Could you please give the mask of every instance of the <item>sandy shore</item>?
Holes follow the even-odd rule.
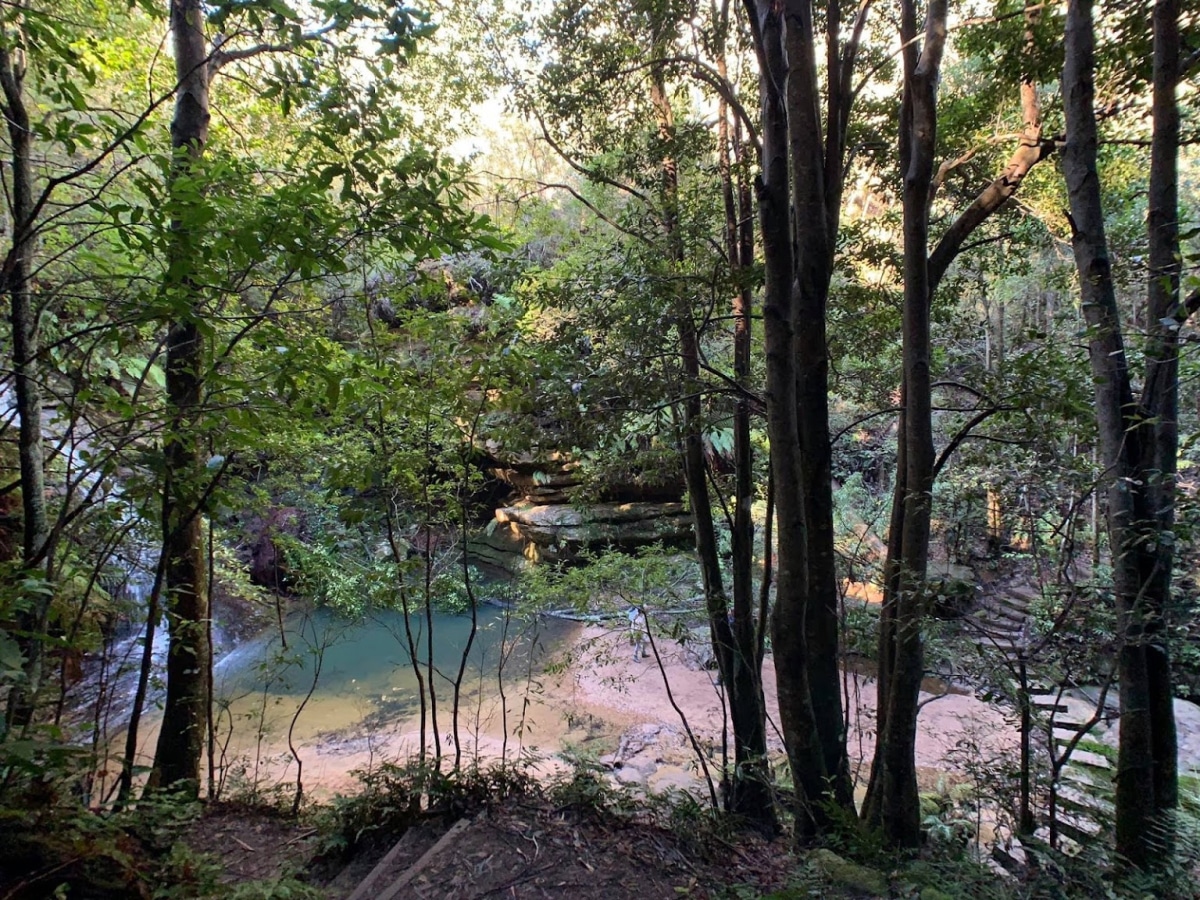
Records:
[[[715,672],[700,667],[697,651],[663,636],[657,639],[655,653],[636,662],[624,627],[581,626],[543,672],[506,680],[503,703],[496,683],[467,685],[461,699],[457,741],[463,763],[526,758],[537,772],[548,774],[565,770],[564,756],[574,755],[599,761],[619,780],[657,789],[703,787],[702,774],[688,729],[707,758],[719,761],[724,717]],[[357,777],[352,773],[415,757],[421,745],[420,717],[382,722],[341,698],[314,698],[302,713],[291,742],[302,761],[306,793],[324,795],[355,790]],[[966,778],[968,764],[1016,752],[1017,730],[1000,709],[965,694],[952,693],[942,697],[923,694],[916,753],[922,786],[933,789],[942,780]],[[297,766],[288,746],[287,730],[296,708],[274,703],[261,727],[239,719],[223,753],[235,783],[263,787],[294,784]],[[853,770],[864,780],[874,749],[875,684],[868,677],[847,673],[843,680],[849,711],[848,745]],[[763,675],[768,710],[770,749],[782,758],[774,668],[768,656]],[[453,760],[456,744],[447,691],[439,696],[438,736],[442,754]],[[153,725],[143,733],[143,753],[151,753],[157,732]],[[426,716],[426,746],[435,749],[431,717]]]
[[[698,668],[694,653],[674,642],[658,640],[658,657],[634,663],[626,634],[590,627],[583,631],[574,648],[575,657],[557,688],[583,709],[625,726],[623,747],[619,747],[614,762],[644,766],[648,754],[635,746],[645,742],[664,763],[686,764],[692,754],[683,724],[684,718],[701,745],[719,747],[724,716],[715,671]],[[942,697],[923,692],[915,757],[923,784],[933,788],[944,774],[963,777],[967,763],[1017,751],[1017,727],[999,708],[985,703],[968,694],[950,693]],[[875,680],[848,672],[842,678],[848,713],[848,746],[852,767],[864,780],[874,751]],[[769,721],[768,732],[771,751],[782,754],[773,659],[768,655],[762,677]]]

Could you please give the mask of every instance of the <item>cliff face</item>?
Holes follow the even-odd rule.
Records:
[[[494,467],[491,474],[512,488],[512,502],[496,510],[492,522],[468,542],[468,552],[478,560],[514,572],[539,563],[569,563],[582,552],[611,548],[630,550],[653,543],[685,545],[692,541],[691,517],[680,500],[683,488],[679,485],[634,482],[604,485],[599,492],[600,502],[581,502],[574,500],[583,484],[576,464],[556,459],[552,464],[537,465],[527,460]]]

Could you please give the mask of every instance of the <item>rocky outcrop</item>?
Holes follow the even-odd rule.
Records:
[[[648,502],[602,503],[578,505],[564,503],[544,504],[524,500],[498,510],[491,524],[468,544],[469,552],[482,561],[513,571],[519,571],[533,564],[570,562],[582,552],[607,548],[629,550],[652,543],[685,544],[691,539],[691,518],[680,502],[656,503]]]
[[[515,496],[538,505],[571,504],[585,487],[585,478],[580,464],[563,454],[555,452],[538,459],[523,457],[496,462],[486,470],[491,476],[509,487]],[[685,487],[681,478],[650,478],[629,476],[606,479],[600,483],[586,484],[587,492],[599,501],[611,503],[662,503],[679,501],[684,494]]]
[[[492,521],[468,542],[468,553],[478,561],[516,573],[538,563],[570,563],[582,553],[606,549],[633,550],[656,542],[680,547],[691,542],[692,522],[682,503],[683,483],[670,479],[627,476],[599,484],[586,483],[580,464],[559,452],[500,460],[496,447],[487,447],[494,460],[487,473],[511,490],[509,501],[495,511]]]
[[[570,463],[563,463],[547,471],[543,467],[527,462],[492,468],[491,474],[512,489],[517,495],[530,502],[544,504],[564,504],[570,501],[572,491],[579,489],[582,485],[577,466]]]

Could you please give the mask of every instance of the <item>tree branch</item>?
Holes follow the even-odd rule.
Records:
[[[933,479],[936,480],[942,469],[953,453],[970,435],[973,429],[995,413],[1001,411],[1002,407],[993,407],[979,412],[957,432],[938,457],[933,468]]]
[[[535,112],[534,114],[542,133],[543,138],[555,153],[573,169],[583,175],[591,181],[607,185],[636,198],[653,210],[654,205],[646,194],[629,185],[599,173],[581,164],[565,151],[559,143],[551,136],[543,118],[540,114]]]
[[[227,64],[252,58],[270,53],[284,53],[293,51],[306,44],[319,40],[337,27],[337,23],[331,22],[320,28],[302,33],[295,42],[283,44],[264,42],[235,50],[225,50],[224,46],[228,39],[218,35],[214,40],[214,49],[208,58],[208,74],[210,79],[214,76]]]
[[[1182,326],[1188,319],[1200,309],[1200,287],[1190,293],[1180,304],[1175,316],[1175,320]]]

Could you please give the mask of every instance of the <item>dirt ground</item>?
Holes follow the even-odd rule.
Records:
[[[571,705],[579,714],[620,725],[622,735],[614,752],[602,758],[622,771],[635,767],[650,788],[695,786],[701,778],[687,733],[689,729],[702,746],[720,747],[725,716],[713,671],[698,666],[695,651],[674,641],[657,641],[657,656],[633,662],[627,636],[618,630],[589,626],[580,633],[570,662],[547,692],[559,702]],[[1017,752],[1018,725],[1003,710],[962,691],[948,690],[946,685],[930,681],[922,694],[915,756],[923,788],[932,790],[943,777],[965,778],[973,763]],[[874,752],[875,682],[869,675],[844,672],[844,692],[848,697],[848,746],[852,768],[864,778]],[[768,655],[763,670],[770,750],[782,754],[783,748],[778,726],[778,707],[773,659]]]
[[[231,884],[276,879],[301,871],[311,863],[320,841],[316,829],[269,808],[235,804],[215,804],[207,808],[203,816],[188,831],[185,842],[193,852],[210,855],[220,866],[222,883]]]
[[[669,829],[588,808],[557,807],[544,800],[516,801],[451,822],[437,821],[410,829],[386,856],[379,847],[352,861],[330,878],[319,876],[313,882],[332,900],[352,897],[427,900],[479,900],[489,897],[609,900],[715,896],[738,885],[765,892],[782,886],[795,863],[781,839],[774,842],[740,834],[735,843],[714,835],[699,838],[695,829]],[[194,851],[212,853],[224,866],[223,882],[231,887],[248,881],[271,879],[303,869],[311,860],[317,846],[313,830],[264,810],[217,806],[198,823],[188,843]]]

